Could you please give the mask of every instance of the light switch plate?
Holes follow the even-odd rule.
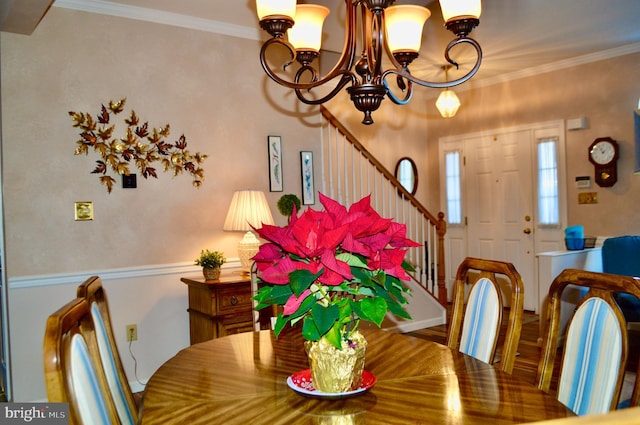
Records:
[[[82,201],[78,202],[75,202],[75,221],[89,221],[94,219],[93,207],[93,203],[88,201]]]

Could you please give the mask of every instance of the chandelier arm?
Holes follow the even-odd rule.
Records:
[[[361,35],[364,45],[362,59],[365,59],[366,63],[367,77],[380,75],[381,71],[382,55],[382,48],[383,38],[380,30],[381,26],[381,21],[382,11],[372,11],[362,3],[360,3],[361,11]],[[369,79],[365,79],[363,75],[363,83],[371,83]]]
[[[332,69],[325,75],[318,79],[318,71],[307,64],[302,67],[297,73],[294,81],[286,80],[278,76],[267,63],[266,56],[268,48],[276,44],[284,46],[289,52],[291,59],[283,65],[283,70],[295,61],[296,55],[295,47],[281,36],[275,36],[268,40],[262,45],[260,53],[260,61],[263,69],[270,78],[279,84],[288,88],[301,91],[308,90],[322,85],[336,78],[337,76],[342,75],[339,85],[342,88],[350,81],[357,83],[355,75],[351,70],[355,61],[356,54],[357,40],[355,33],[357,26],[356,10],[357,4],[350,5],[352,0],[345,0],[347,8],[347,13],[346,20],[348,25],[342,52],[340,57]],[[299,77],[305,72],[312,72],[312,81],[307,83],[300,82]],[[349,74],[349,80],[344,82],[346,78],[345,74]]]
[[[467,81],[476,74],[480,66],[482,59],[482,51],[480,45],[474,39],[467,37],[461,37],[450,42],[445,51],[445,59],[450,63],[456,65],[456,62],[451,59],[449,53],[452,48],[458,44],[463,43],[471,44],[475,49],[477,53],[476,62],[470,71],[462,77],[455,80],[444,82],[432,82],[420,79],[412,75],[406,70],[401,68],[385,70],[381,77],[387,86],[386,78],[391,74],[395,74],[409,81],[422,86],[433,88],[449,88],[463,83]],[[393,97],[390,97],[393,102]]]
[[[373,50],[373,68],[372,66],[374,76],[382,74],[382,53],[384,49],[385,40],[383,36],[384,26],[384,15],[383,11],[376,11],[371,13],[371,21],[370,36],[373,40],[375,36],[375,47],[373,43],[369,43]]]
[[[306,104],[313,105],[318,105],[326,102],[334,97],[349,83],[354,84],[354,76],[350,73],[346,71],[343,71],[341,80],[327,95],[319,99],[307,99],[304,94],[305,90],[307,92],[310,90],[299,89],[295,89],[294,91],[298,99],[302,102]]]
[[[402,76],[398,75],[397,78],[397,84],[402,90],[405,95],[402,99],[396,96],[389,88],[388,83],[384,75],[382,81],[386,88],[386,94],[389,99],[395,104],[400,105],[406,105],[411,100],[413,92],[413,84],[411,80],[407,80],[405,89],[402,87],[406,84],[402,80],[401,82]]]

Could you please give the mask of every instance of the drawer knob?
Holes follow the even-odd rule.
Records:
[[[238,304],[238,299],[234,294],[231,298],[231,305],[235,306],[236,305]]]

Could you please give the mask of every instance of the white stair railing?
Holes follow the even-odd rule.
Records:
[[[446,227],[443,213],[439,213],[437,218],[427,211],[368,150],[349,133],[326,108],[321,107],[322,115],[321,138],[321,192],[345,205],[350,205],[365,196],[371,194],[372,205],[381,216],[391,218],[407,226],[407,236],[413,240],[422,243],[422,247],[409,250],[406,258],[416,270],[412,277],[444,306],[448,302],[444,274],[444,238]]]

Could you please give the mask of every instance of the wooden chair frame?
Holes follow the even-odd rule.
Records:
[[[133,423],[137,423],[139,414],[139,403],[134,396],[128,381],[118,350],[110,317],[109,307],[106,293],[102,285],[101,279],[97,276],[92,276],[78,286],[77,291],[78,298],[86,299],[90,307],[95,302],[102,318],[111,349],[113,360],[124,398],[133,418]],[[123,424],[129,421],[122,419]]]
[[[107,415],[112,424],[120,424],[115,407],[111,398],[106,380],[101,364],[88,302],[83,299],[76,299],[61,307],[47,319],[43,348],[45,378],[48,400],[52,402],[68,402],[70,407],[70,425],[82,425],[82,421],[78,407],[77,391],[82,389],[74,388],[70,372],[70,347],[73,335],[79,334],[83,337],[88,349],[96,374],[101,392],[104,396]]]
[[[547,314],[544,337],[540,361],[537,373],[537,387],[546,392],[550,390],[559,343],[561,327],[561,300],[563,292],[569,285],[580,286],[588,289],[587,293],[580,301],[576,309],[590,298],[596,297],[605,301],[613,310],[620,326],[622,341],[621,361],[615,389],[611,403],[610,410],[615,410],[619,402],[620,393],[622,388],[628,355],[628,339],[626,322],[622,312],[614,298],[615,293],[627,293],[640,298],[640,279],[619,275],[572,269],[565,269],[553,282],[550,287],[547,303]],[[631,400],[631,406],[637,406],[640,397],[637,378],[636,377]],[[569,321],[573,320],[573,314]]]
[[[498,327],[491,352],[491,363],[495,362],[495,355],[504,305],[502,291],[496,274],[506,277],[510,284],[511,290],[511,300],[509,318],[499,364],[501,369],[508,373],[512,372],[520,338],[524,305],[524,286],[520,275],[511,263],[499,261],[467,257],[458,268],[453,290],[453,303],[447,339],[447,344],[450,348],[459,349],[464,314],[466,309],[465,296],[465,287],[472,273],[478,273],[478,277],[470,284],[475,285],[482,277],[490,280],[496,289],[499,297]]]

